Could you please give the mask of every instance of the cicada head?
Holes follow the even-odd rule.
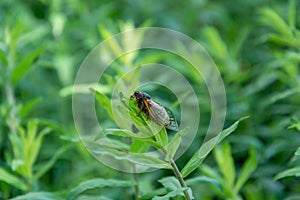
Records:
[[[133,95],[131,95],[131,98],[136,98],[138,100],[151,99],[151,97],[147,94],[143,92],[139,91],[135,91]]]

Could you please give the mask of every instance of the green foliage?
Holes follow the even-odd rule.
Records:
[[[35,200],[41,200],[39,199],[48,200],[62,200],[63,198],[56,194],[47,192],[30,192],[32,193],[28,193],[24,195],[22,195],[11,199],[16,200],[30,200],[28,199]]]
[[[299,199],[299,149],[300,137],[299,112],[300,92],[299,84],[300,68],[300,33],[299,2],[295,0],[270,2],[250,0],[240,1],[146,1],[140,2],[120,1],[25,1],[0,1],[0,166],[0,199],[88,199],[168,199],[183,199],[186,192],[198,199],[280,199]],[[92,150],[96,154],[114,158],[131,163],[136,167],[140,166],[166,170],[141,174],[138,181],[129,174],[118,172],[100,163],[89,154],[79,140],[72,115],[72,99],[74,77],[80,65],[86,56],[96,45],[117,33],[139,27],[149,26],[170,28],[188,35],[204,46],[218,67],[225,85],[227,98],[226,129],[217,136],[203,143],[203,135],[206,131],[211,118],[210,98],[205,83],[184,59],[167,52],[145,49],[122,55],[111,64],[102,79],[94,85],[78,85],[78,94],[85,93],[89,87],[97,102],[95,109],[104,128],[91,141],[97,144]],[[176,162],[185,178],[186,188],[181,187],[178,177],[170,177],[169,169],[174,169],[171,164],[179,153],[179,149],[189,132],[188,126],[176,133],[168,132],[155,125],[138,109],[134,100],[130,100],[128,88],[137,88],[141,82],[141,65],[150,63],[163,63],[181,72],[191,84],[197,96],[201,113],[198,131],[191,145]],[[160,102],[173,110],[176,117],[180,115],[180,104],[160,86],[153,85],[143,87]],[[111,40],[105,56],[118,55],[129,44],[138,49],[146,35],[142,32],[131,39]],[[122,105],[112,107],[112,91],[120,95]],[[234,122],[242,116],[252,117],[242,123]],[[115,83],[123,76],[120,88],[115,92]],[[116,112],[126,117],[113,122]],[[156,155],[143,155],[154,149],[159,151]],[[238,134],[233,134],[227,137],[239,124]],[[124,76],[137,66],[135,73]],[[178,99],[185,99],[189,97],[187,93]],[[193,121],[193,114],[185,120]],[[133,191],[138,185],[139,195]],[[161,78],[168,78],[168,74],[162,74]],[[133,123],[139,132],[132,128]],[[179,15],[183,11],[189,14]],[[178,47],[183,52],[187,51]]]
[[[240,122],[241,121],[247,118],[248,117],[243,117],[245,118],[242,118],[236,122],[228,128],[224,130],[216,136],[205,143],[200,147],[200,148],[193,156],[185,166],[182,170],[181,172],[183,176],[184,178],[200,166],[203,161],[218,143],[220,143],[223,139],[234,131],[235,131],[238,126],[238,125]]]
[[[132,181],[115,180],[111,179],[103,179],[97,178],[99,179],[94,179],[83,182],[77,187],[71,190],[67,196],[66,200],[67,199],[69,200],[76,199],[76,196],[88,190],[95,189],[93,188],[111,187],[115,188],[116,187],[130,187],[136,184]]]
[[[241,196],[239,194],[243,186],[248,180],[253,172],[257,167],[258,163],[254,149],[252,148],[249,153],[249,156],[243,165],[240,172],[236,175],[236,170],[229,143],[224,143],[222,146],[218,147],[214,150],[214,156],[217,163],[219,169],[222,175],[215,171],[205,166],[201,168],[202,172],[207,176],[214,180],[219,184],[217,188],[215,184],[211,184],[218,193],[222,198],[235,199],[241,199]]]
[[[5,170],[6,169],[0,168],[1,181],[3,181],[21,190],[25,191],[27,190],[27,186],[26,185],[22,180],[10,173]]]
[[[300,169],[299,165],[294,167],[283,171],[277,174],[274,178],[274,180],[278,180],[283,178],[293,176],[297,177],[300,176]],[[298,131],[300,132],[299,125],[300,125],[299,120],[293,119],[292,121],[292,125],[289,126],[289,128],[294,128]],[[292,161],[294,163],[299,160],[300,156],[300,147],[298,147],[298,148],[294,154]]]

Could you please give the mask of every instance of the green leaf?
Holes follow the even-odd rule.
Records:
[[[102,93],[94,89],[90,88],[90,91],[94,93],[96,97],[96,99],[105,109],[108,113],[110,118],[113,119],[114,119],[112,109],[111,102],[109,98],[105,95]]]
[[[70,191],[67,196],[67,200],[71,200],[74,199],[80,194],[88,190],[93,189],[107,187],[113,187],[111,188],[120,187],[130,187],[135,185],[135,182],[133,181],[116,180],[112,179],[105,179],[97,178],[95,179],[94,179],[83,182],[78,186]]]
[[[15,187],[21,190],[26,191],[27,191],[27,187],[25,183],[20,179],[16,176],[8,172],[4,169],[1,166],[0,169],[0,181],[6,182],[6,183]]]
[[[279,33],[285,36],[292,36],[292,34],[291,30],[284,20],[273,10],[269,8],[264,8],[262,9],[261,10],[261,15],[260,19],[263,23]]]
[[[153,199],[154,196],[159,195],[163,195],[167,193],[167,190],[164,188],[158,188],[160,189],[153,190],[143,195],[138,199],[142,200],[146,200]]]
[[[188,129],[186,128],[182,130],[181,130],[175,134],[175,135],[172,139],[167,146],[168,147],[165,147],[166,152],[167,152],[165,160],[168,161],[170,161],[175,155],[179,146],[180,146],[181,141],[181,137],[185,135],[186,134]]]
[[[10,199],[11,200],[63,200],[65,199],[60,196],[54,193],[46,192],[30,192],[32,193],[28,193],[24,195],[18,196],[14,198]]]
[[[231,154],[231,148],[229,143],[225,143],[220,147],[215,148],[214,152],[215,158],[220,169],[229,187],[233,187],[233,186],[235,179],[235,167],[233,158]]]
[[[44,136],[50,133],[51,129],[49,128],[45,128],[41,131],[40,131],[37,137],[33,139],[30,146],[26,144],[26,146],[25,144],[28,153],[27,154],[26,163],[27,163],[31,166],[33,165],[36,160],[38,155],[40,151],[40,147],[41,147]],[[31,129],[27,130],[30,131],[30,130]],[[37,130],[32,130],[35,131]]]
[[[205,143],[201,146],[199,150],[198,150],[184,167],[181,172],[183,177],[185,177],[188,175],[200,166],[203,161],[216,145],[223,140],[223,139],[234,131],[235,131],[238,126],[239,123],[244,120],[248,118],[248,116],[241,118],[228,128],[222,131],[216,136]]]
[[[300,148],[299,146],[294,154],[293,162],[294,161],[297,159],[299,159],[300,155]]]
[[[249,156],[245,163],[243,165],[241,172],[239,173],[237,181],[234,188],[235,192],[236,193],[240,192],[239,191],[249,178],[252,172],[256,169],[258,164],[257,159],[255,153],[255,149],[253,148],[251,148],[249,154]]]
[[[114,199],[106,197],[107,196],[102,196],[96,195],[98,196],[94,195],[81,195],[77,198],[75,199],[78,200],[114,200]]]
[[[294,88],[283,91],[277,93],[272,95],[271,97],[264,101],[262,103],[263,106],[267,106],[273,104],[278,101],[286,98],[290,96],[295,94],[300,93],[300,87],[295,87],[297,88]]]
[[[216,179],[205,176],[200,176],[196,177],[189,179],[185,181],[188,186],[196,185],[204,183],[208,183],[213,185],[214,186],[221,192],[222,188],[221,190],[221,185]]]
[[[180,189],[173,191],[172,191],[167,194],[163,196],[153,196],[155,197],[151,200],[168,200],[175,197],[180,196],[184,195],[183,194],[183,191],[186,189],[181,188]]]
[[[7,56],[3,50],[3,49],[0,48],[0,61],[3,65],[7,65],[8,64],[7,60]]]
[[[50,160],[49,160],[45,163],[43,163],[39,169],[34,174],[34,175],[33,179],[36,180],[40,179],[40,177],[41,177],[54,165],[56,161],[65,151],[71,147],[70,145],[68,146],[64,146],[57,150],[53,156],[52,156]]]
[[[173,176],[168,176],[170,177],[165,177],[159,180],[158,180],[164,187],[165,188],[170,191],[172,191],[177,190],[181,188],[179,181]]]
[[[99,145],[104,148],[121,149],[127,151],[131,148],[130,147],[127,143],[122,142],[122,141],[106,137],[98,137],[94,139],[94,143],[95,142]]]
[[[150,138],[148,137],[150,136],[141,134],[133,133],[132,131],[124,129],[118,129],[110,128],[112,129],[107,129],[102,133],[105,135],[111,135],[124,137],[128,137],[138,139],[144,139],[146,140]]]
[[[158,149],[162,148],[161,147],[159,143],[153,140],[153,138],[148,136],[141,133],[142,134],[137,134],[125,129],[107,129],[104,131],[104,135],[111,135],[123,137],[127,137],[135,139],[145,143],[147,143],[153,146]],[[101,132],[95,136],[95,141],[100,139],[103,134],[103,132]]]
[[[167,133],[166,128],[161,128],[161,129],[158,133],[154,134],[155,140],[159,145],[159,146],[164,147],[167,145],[168,145],[168,137]],[[155,133],[155,127],[153,132]]]
[[[274,178],[275,181],[286,177],[292,176],[299,177],[300,175],[300,167],[295,167],[284,171],[277,174]]]
[[[120,151],[116,149],[99,147],[100,146],[94,147],[93,148],[91,144],[91,149],[95,154],[106,155],[111,156],[118,160],[122,160],[129,161],[129,162],[145,166],[156,168],[166,168],[171,169],[170,164],[155,157],[147,155],[148,154],[131,153]]]
[[[296,7],[295,0],[289,0],[289,26],[293,29],[295,28],[296,22]]]
[[[11,79],[11,83],[14,85],[16,85],[27,73],[33,65],[33,63],[41,54],[44,50],[44,49],[45,48],[41,47],[32,52],[23,59],[15,68],[12,73]]]
[[[284,199],[285,200],[299,200],[300,199],[300,195],[293,195],[291,196]]]
[[[211,49],[210,48],[210,52],[213,52],[214,55],[220,59],[226,59],[229,57],[228,52],[228,50],[226,45],[224,42],[216,29],[212,27],[208,27],[204,29],[203,28],[203,33],[209,44],[208,45]]]
[[[147,152],[150,146],[150,144],[146,142],[139,140],[134,139],[133,138],[132,143],[130,147],[130,152],[137,153],[143,153]]]
[[[19,114],[20,112],[20,117],[22,118],[26,116],[33,108],[35,106],[43,99],[39,97],[40,98],[37,98],[30,100],[23,105],[21,106],[20,110]]]
[[[211,167],[204,164],[200,166],[199,169],[201,173],[202,174],[206,176],[204,177],[208,177],[211,178],[215,180],[219,183],[220,187],[214,187],[214,183],[213,186],[213,188],[216,193],[217,194],[223,196],[225,194],[226,196],[226,193],[230,195],[231,194],[230,190],[228,193],[228,188],[226,186],[224,182],[224,180],[219,173],[220,172],[216,170]]]
[[[300,121],[298,119],[292,118],[291,121],[291,125],[287,128],[290,129],[294,128],[300,132]]]

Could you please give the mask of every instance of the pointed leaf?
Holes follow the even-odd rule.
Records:
[[[5,66],[6,66],[8,62],[7,61],[7,56],[2,48],[0,48],[0,63],[1,63]]]
[[[180,146],[181,141],[181,137],[185,135],[186,134],[188,129],[186,128],[182,130],[181,130],[175,134],[175,135],[172,139],[167,146],[168,147],[165,147],[167,153],[166,156],[165,160],[168,161],[170,161],[175,155],[179,146]]]
[[[290,25],[291,29],[294,29],[296,24],[296,6],[297,8],[295,1],[296,0],[289,0],[289,27]]]
[[[184,189],[182,188],[179,189],[174,191],[172,191],[167,194],[163,196],[156,196],[151,200],[170,200],[170,199],[175,197],[178,196],[183,196],[183,193]]]
[[[159,180],[158,180],[164,187],[165,188],[170,191],[172,191],[177,190],[181,188],[179,181],[173,176],[168,176],[170,177],[165,177]]]
[[[148,192],[140,197],[139,199],[142,200],[146,200],[153,199],[154,196],[159,195],[163,195],[167,193],[167,190],[164,188],[158,188],[160,189],[153,190],[149,192]]]
[[[284,171],[277,174],[274,178],[275,181],[286,177],[292,176],[299,177],[300,175],[300,167],[295,167]]]
[[[220,169],[226,182],[229,187],[233,187],[233,186],[235,179],[235,167],[233,158],[231,154],[231,148],[229,143],[226,143],[220,147],[215,148],[214,152],[215,158]]]
[[[129,162],[145,166],[156,168],[166,168],[171,169],[170,164],[157,158],[146,154],[132,153],[131,153],[120,151],[116,149],[107,148],[99,147],[94,147],[90,146],[92,147],[92,151],[96,154],[105,155],[111,156],[118,160],[122,160],[129,161]]]
[[[269,8],[265,8],[261,9],[261,18],[260,18],[263,23],[276,31],[281,34],[287,36],[292,36],[292,34],[291,30],[286,22],[273,10]]]
[[[37,98],[30,100],[21,106],[20,112],[18,113],[20,113],[20,117],[22,117],[22,118],[26,116],[33,108],[35,106],[42,100],[39,96],[39,98]]]
[[[134,133],[132,131],[124,129],[118,129],[110,128],[112,129],[107,129],[104,131],[104,135],[111,135],[125,137],[129,137],[139,139],[149,139],[149,136],[140,134]]]
[[[51,158],[51,159],[47,161],[48,162],[42,164],[41,168],[39,168],[37,172],[34,173],[34,175],[33,179],[36,180],[40,179],[40,177],[42,177],[47,171],[51,169],[51,168],[55,163],[58,158],[68,149],[72,146],[63,146],[62,148],[58,149],[55,153]]]
[[[94,93],[96,97],[96,99],[105,109],[108,113],[111,119],[114,119],[112,111],[111,101],[110,100],[107,96],[100,92],[94,89],[90,88],[90,91]]]
[[[199,176],[197,177],[196,177],[189,179],[185,181],[188,186],[197,185],[204,183],[209,183],[211,184],[221,192],[222,188],[221,189],[221,185],[216,179],[205,176]]]
[[[97,188],[110,187],[114,188],[119,187],[131,187],[135,185],[135,182],[133,181],[118,180],[110,179],[105,179],[97,178],[95,179],[89,180],[81,183],[80,185],[75,188],[71,190],[67,196],[67,200],[71,200],[74,199],[80,194],[88,190]]]
[[[234,188],[235,192],[238,193],[239,191],[249,178],[251,174],[257,167],[257,159],[255,153],[255,149],[253,148],[251,148],[249,153],[249,157],[248,158],[244,164],[240,173],[238,176],[238,178]]]
[[[184,177],[185,177],[198,168],[203,161],[216,145],[223,140],[223,139],[234,131],[235,131],[238,126],[239,123],[249,117],[243,117],[237,121],[232,125],[228,128],[222,131],[216,136],[205,143],[200,147],[200,148],[189,161],[182,170],[181,172],[183,176]]]
[[[27,190],[27,186],[26,185],[23,181],[16,176],[6,171],[6,170],[1,167],[0,168],[0,181],[6,182],[6,183],[15,187],[21,190],[25,191]]]
[[[143,153],[147,152],[150,146],[150,144],[146,142],[139,140],[134,139],[133,138],[132,143],[130,147],[130,152],[137,153]]]
[[[64,198],[63,198],[57,194],[48,192],[30,192],[32,193],[28,193],[24,195],[18,196],[14,198],[10,199],[11,200],[64,200]]]
[[[23,59],[15,68],[12,73],[11,79],[11,83],[14,85],[16,85],[27,73],[33,65],[33,63],[41,54],[44,50],[44,49],[45,48],[41,47],[32,52]]]
[[[151,138],[146,136],[146,135],[137,134],[125,129],[107,129],[104,131],[104,135],[112,135],[116,136],[127,137],[135,139],[145,143],[147,143],[158,149],[162,148],[161,147],[158,143]],[[95,141],[99,140],[103,135],[103,132],[101,132],[95,136]]]

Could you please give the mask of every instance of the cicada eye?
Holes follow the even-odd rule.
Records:
[[[142,92],[138,92],[138,97],[141,98],[143,97],[143,93]]]

